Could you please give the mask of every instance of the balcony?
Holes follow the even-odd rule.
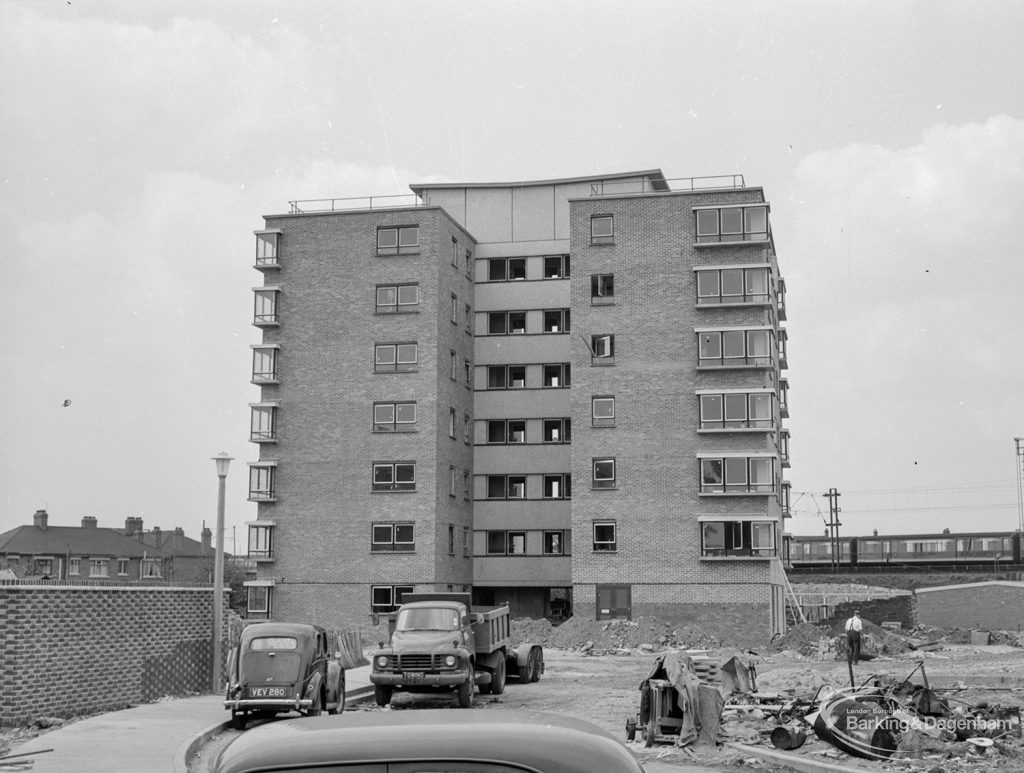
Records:
[[[416,194],[396,194],[392,195],[302,200],[289,200],[290,214],[349,211],[373,209],[406,208],[424,206],[423,200]]]

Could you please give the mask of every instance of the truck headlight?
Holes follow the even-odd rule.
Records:
[[[456,665],[456,659],[454,655],[447,655],[444,660],[445,667],[452,668]]]
[[[387,668],[389,661],[387,655],[379,655],[376,659],[376,664],[377,668],[382,669]]]

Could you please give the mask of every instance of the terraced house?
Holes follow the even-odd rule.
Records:
[[[262,394],[252,406],[252,440],[260,452],[250,468],[250,498],[258,503],[258,519],[249,525],[249,556],[258,562],[257,578],[249,583],[249,615],[352,626],[394,609],[406,591],[469,590],[477,603],[509,602],[516,615],[618,617],[656,614],[714,628],[737,619],[761,634],[784,627],[781,527],[788,508],[788,459],[785,304],[765,193],[740,177],[667,180],[660,170],[531,182],[411,185],[412,196],[291,202],[289,213],[268,216],[256,235],[255,323],[264,333],[254,347],[252,379]]]

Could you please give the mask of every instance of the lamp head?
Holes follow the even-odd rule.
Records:
[[[234,459],[226,453],[228,452],[222,452],[214,457],[215,464],[218,477],[223,478],[227,476],[230,462]]]

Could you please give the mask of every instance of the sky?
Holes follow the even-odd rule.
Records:
[[[1016,437],[1024,437],[1024,270],[1017,223],[1024,206],[1024,5],[1014,0],[697,2],[460,0],[350,2],[0,0],[0,224],[6,238],[0,252],[0,532],[28,523],[44,507],[54,525],[78,525],[84,515],[118,528],[128,516],[193,536],[216,521],[217,480],[212,457],[224,450],[234,458],[227,480],[225,549],[241,553],[256,506],[246,501],[248,463],[259,456],[249,439],[251,345],[261,339],[251,324],[255,238],[263,215],[287,212],[289,200],[407,193],[410,183],[536,180],[660,168],[668,178],[736,174],[765,190],[787,293],[792,517],[785,527],[794,534],[822,534],[829,488],[840,491],[842,534],[1015,529],[1019,522]]]

